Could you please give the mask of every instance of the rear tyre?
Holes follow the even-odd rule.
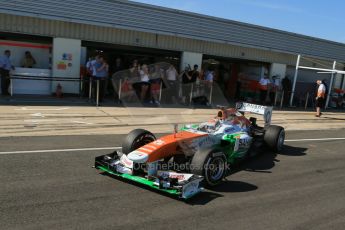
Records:
[[[122,144],[122,152],[125,154],[127,154],[155,140],[156,140],[156,137],[150,132],[146,130],[142,129],[135,129],[128,133],[127,135],[123,141]]]
[[[266,130],[264,136],[264,141],[267,146],[272,150],[276,152],[278,152],[282,150],[284,144],[285,136],[285,131],[283,127],[279,126],[271,125]]]
[[[224,153],[218,149],[210,148],[198,150],[195,154],[192,159],[191,166],[191,173],[203,176],[204,178],[205,185],[211,187],[216,185],[220,183],[226,175],[227,170],[227,166],[226,157]]]

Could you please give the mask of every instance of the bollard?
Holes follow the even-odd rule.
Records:
[[[278,97],[278,91],[275,92],[274,106],[276,106]]]
[[[10,92],[11,98],[13,95],[13,81],[11,77],[10,79]]]
[[[306,96],[305,107],[305,111],[307,108],[309,97],[309,91],[308,91]]]
[[[283,106],[284,96],[284,91],[282,91],[281,99],[280,104],[280,108],[281,110]]]
[[[93,80],[91,76],[90,75],[89,82],[89,101],[91,101],[92,93],[92,80]]]
[[[211,86],[209,98],[209,104],[212,104],[212,100],[213,88],[213,82],[211,82]]]
[[[99,106],[99,79],[97,79],[97,83],[96,98],[96,106]]]
[[[190,102],[189,100],[190,104],[192,103],[193,89],[193,83],[192,83],[191,87],[190,98]]]
[[[120,79],[119,84],[119,89],[118,96],[120,102],[121,100],[122,86],[122,79]]]
[[[290,102],[290,107],[297,107],[293,105],[293,97],[295,96],[295,92],[291,91],[290,94],[290,100],[291,104]]]
[[[159,96],[159,102],[161,102],[162,92],[162,87],[163,83],[161,79],[160,83]]]
[[[79,95],[81,99],[83,96],[84,81],[84,77],[82,74],[80,82],[80,86]]]

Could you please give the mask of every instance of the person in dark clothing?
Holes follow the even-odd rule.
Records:
[[[190,69],[189,67],[185,67],[185,70],[181,73],[179,79],[181,76],[182,80],[182,103],[186,103],[186,99],[189,98],[190,94],[191,86],[192,78],[189,73],[190,73]]]
[[[3,56],[0,56],[0,69],[1,83],[2,95],[6,96],[9,95],[8,89],[10,84],[10,70],[13,69],[14,71],[14,67],[11,63],[10,58],[11,54],[10,50],[6,50]]]
[[[115,61],[114,65],[112,67],[112,73],[116,73],[116,72],[124,70],[123,65],[121,59],[122,58],[116,58]]]
[[[190,82],[188,83],[192,83],[196,82],[196,80],[199,76],[198,65],[195,64],[193,68],[194,69],[189,72],[190,78]]]
[[[290,93],[292,89],[291,80],[287,77],[289,76],[285,76],[285,77],[282,81],[282,86],[284,93],[283,103],[286,107],[288,105],[290,98]]]

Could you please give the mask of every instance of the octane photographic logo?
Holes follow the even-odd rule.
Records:
[[[192,170],[199,170],[201,171],[205,169],[210,170],[216,170],[218,166],[211,164],[207,165],[199,166],[194,165],[189,162],[181,163],[177,163],[173,161],[168,161],[170,162],[159,163],[155,165],[156,169],[155,169],[157,172],[162,171],[162,172],[166,171],[185,172],[189,172]],[[133,164],[133,170],[136,171],[146,171],[147,169],[147,164]],[[171,174],[172,175],[176,175],[174,173],[170,172],[170,178],[175,178],[175,176],[171,177]],[[226,164],[226,169],[230,169],[230,165]],[[178,175],[176,178],[181,179]],[[165,176],[168,174],[164,174]]]

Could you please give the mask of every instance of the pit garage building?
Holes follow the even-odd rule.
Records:
[[[80,78],[80,67],[85,65],[88,56],[97,51],[101,51],[106,54],[111,65],[116,57],[121,57],[127,66],[133,58],[152,63],[162,61],[171,63],[181,70],[187,66],[197,64],[201,68],[213,67],[220,77],[218,81],[224,90],[228,90],[227,96],[234,97],[233,89],[240,76],[242,81],[259,80],[266,71],[271,76],[276,75],[281,79],[286,76],[293,80],[295,73],[295,67],[298,53],[302,55],[300,65],[331,69],[335,60],[335,69],[344,70],[345,56],[345,44],[302,35],[209,16],[128,1],[120,0],[91,0],[87,1],[75,0],[62,1],[44,0],[14,0],[10,1],[0,0],[0,49],[1,55],[6,48],[12,51],[12,62],[15,66],[19,67],[25,51],[31,51],[37,62],[34,68],[29,71],[31,76],[39,76],[52,77],[53,81],[17,80],[14,85],[14,93],[33,94],[50,94],[54,92],[59,78],[67,78],[76,79]],[[325,79],[330,84],[331,74],[319,74],[312,70],[299,70],[296,87],[296,96],[299,90],[302,94],[305,86],[320,78]],[[66,93],[79,93],[79,81],[65,81],[61,83]],[[335,74],[332,88],[344,89],[345,85],[344,76],[340,74]],[[22,69],[17,68],[18,75]]]

